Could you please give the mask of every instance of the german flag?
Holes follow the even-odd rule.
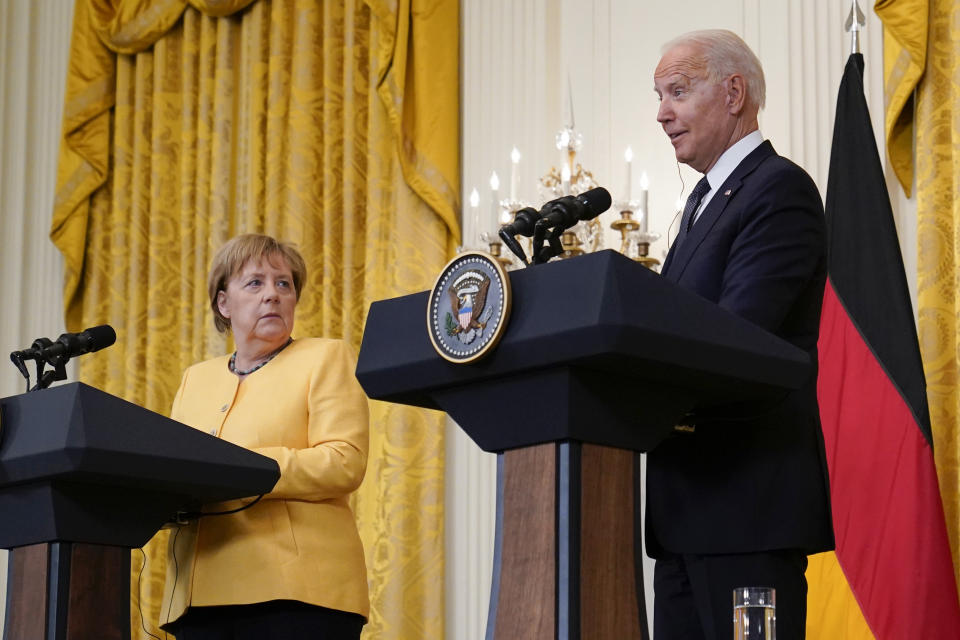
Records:
[[[853,53],[847,62],[838,97],[825,208],[829,241],[829,270],[820,329],[818,394],[829,468],[836,552],[812,557],[809,569],[808,638],[897,640],[905,638],[960,638],[960,607],[935,466],[925,381],[912,309],[890,202],[863,91],[863,56]]]

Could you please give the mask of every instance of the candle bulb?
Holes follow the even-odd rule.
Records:
[[[489,183],[492,195],[492,204],[493,224],[494,226],[499,225],[499,197],[498,193],[499,187],[499,179],[495,171],[491,175]]]
[[[469,197],[469,202],[471,214],[471,219],[473,226],[473,232],[479,241],[482,233],[479,215],[479,194],[476,188],[473,188]]]
[[[521,156],[517,148],[514,145],[511,155],[511,170],[510,193],[510,202],[517,202],[517,197],[518,167]]]
[[[571,138],[568,129],[564,128],[559,134],[557,138],[557,149],[561,151],[561,183],[562,195],[566,195],[568,192],[563,179],[564,171],[566,171],[566,183],[569,183],[570,176],[572,172],[569,166],[571,160],[570,156]]]
[[[648,208],[648,194],[649,180],[646,172],[643,172],[641,178],[640,185],[641,189],[640,196],[640,209],[642,210],[641,227],[641,233],[648,233],[648,221],[649,217]]]
[[[626,163],[626,174],[625,201],[630,202],[632,198],[632,163],[633,155],[632,148],[628,146],[624,154],[624,158]]]

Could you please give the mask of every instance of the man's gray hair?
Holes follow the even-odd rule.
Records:
[[[759,109],[765,106],[765,79],[760,61],[746,43],[736,34],[728,30],[713,29],[688,32],[668,42],[663,46],[661,52],[665,53],[677,46],[686,45],[698,47],[702,51],[708,76],[712,81],[719,83],[732,74],[738,73],[744,77],[747,90],[747,100]]]

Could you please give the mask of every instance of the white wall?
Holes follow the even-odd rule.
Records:
[[[74,2],[67,0],[0,0],[0,397],[23,393],[25,382],[6,356],[9,352],[28,346],[36,337],[47,336],[54,339],[64,331],[62,307],[62,258],[48,238],[52,209],[67,59]],[[7,554],[0,551],[0,634],[2,629],[6,597]]]
[[[28,346],[36,337],[49,336],[55,338],[64,331],[62,308],[63,260],[48,236],[53,206],[56,167],[73,3],[60,0],[0,0],[0,164],[0,315],[0,348],[5,362],[10,351]],[[12,364],[6,362],[0,368],[0,396],[23,392],[25,382]]]
[[[510,178],[510,151],[515,144],[522,153],[519,197],[537,205],[535,182],[560,160],[553,136],[564,125],[567,79],[571,82],[576,127],[585,138],[578,160],[618,199],[625,188],[624,151],[629,144],[634,152],[632,186],[636,195],[643,170],[650,178],[650,230],[665,235],[680,195],[684,198],[700,176],[685,166],[678,170],[671,146],[655,119],[657,107],[652,78],[662,43],[687,30],[724,27],[742,35],[764,64],[768,90],[766,111],[761,114],[761,130],[779,152],[805,167],[825,194],[836,98],[842,73],[850,50],[850,36],[842,29],[851,3],[847,0],[672,0],[666,1],[606,0],[462,0],[462,197],[465,204],[473,187],[481,194],[481,230],[495,230],[488,183],[491,170],[497,170],[503,195]],[[495,459],[477,448],[452,422],[448,428],[447,469],[447,638],[471,640],[483,638],[489,594],[494,522]],[[869,22],[860,40],[866,63],[865,86],[878,146],[883,155],[882,27],[872,12],[872,2],[859,2]],[[892,181],[889,185],[910,284],[915,297],[916,249],[915,206]],[[479,229],[469,215],[464,220],[466,244],[475,246]],[[646,563],[648,610],[652,612],[652,563]],[[662,259],[667,247],[663,238],[653,246],[650,254]],[[606,236],[606,247],[620,246],[612,231]],[[617,215],[610,211],[601,218],[606,228]]]

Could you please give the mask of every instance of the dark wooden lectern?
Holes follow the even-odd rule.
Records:
[[[428,292],[373,303],[370,309],[356,373],[369,397],[446,411],[483,450],[498,453],[498,495],[495,561],[487,637],[505,640],[629,639],[647,637],[640,558],[641,528],[635,493],[639,455],[670,435],[684,414],[699,403],[729,401],[798,387],[808,374],[810,363],[804,352],[609,250],[512,272],[513,308],[506,334],[494,353],[480,362],[456,366],[435,354],[425,326]]]
[[[201,432],[83,384],[75,383],[0,400],[2,427],[0,434],[0,548],[10,549],[7,609],[3,640],[65,640],[75,638],[126,640],[130,637],[130,549],[140,547],[180,510],[195,510],[200,504],[268,493],[280,475],[275,461]]]

